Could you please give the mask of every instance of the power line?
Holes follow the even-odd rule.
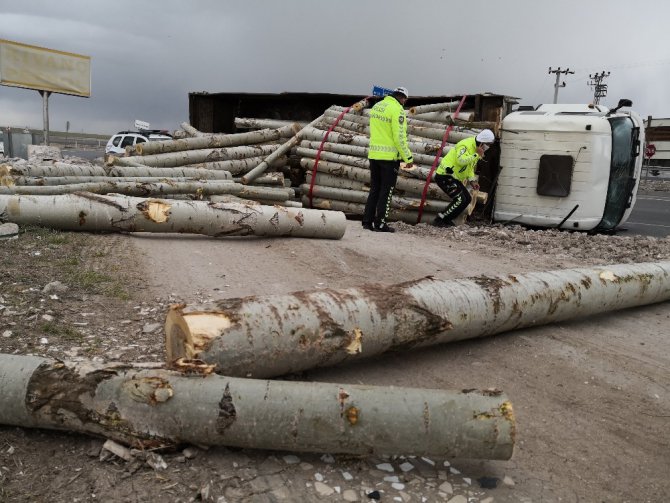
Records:
[[[559,84],[560,76],[562,74],[572,74],[576,73],[568,68],[564,69],[566,70],[561,70],[561,66],[553,70],[550,66],[548,73],[551,74],[553,73],[556,74],[556,81],[554,85],[554,98],[553,103],[556,104],[558,97],[558,91],[559,87],[565,87],[566,85],[565,81],[562,82],[562,84]]]

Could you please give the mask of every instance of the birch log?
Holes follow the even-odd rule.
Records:
[[[368,198],[369,192],[323,186],[314,186],[313,191],[313,196],[324,199],[336,200],[360,204],[364,206]],[[412,211],[417,211],[421,202],[421,198],[413,198],[401,196],[394,193],[391,202],[391,208]],[[449,203],[445,201],[426,200],[424,207],[425,211],[432,213],[436,213],[445,210]],[[309,192],[310,184],[306,184],[299,186],[305,195]],[[417,214],[415,214],[411,223],[417,223]]]
[[[502,392],[466,392],[341,384],[252,380],[208,374],[187,374],[195,365],[183,365],[177,370],[135,367],[125,364],[69,363],[37,357],[0,354],[0,424],[74,431],[104,437],[142,450],[188,443],[199,445],[219,445],[244,448],[371,455],[390,455],[399,454],[451,458],[510,459],[515,438],[515,422],[512,405]]]
[[[120,158],[111,156],[108,162],[109,165],[132,162],[145,166],[162,167],[169,167],[184,166],[204,162],[228,160],[270,155],[278,149],[280,145],[255,145],[251,146],[241,146],[216,149],[209,149],[191,150],[161,154]]]
[[[78,193],[69,195],[47,196],[0,196],[0,220],[26,225],[38,225],[64,230],[85,231],[183,233],[202,234],[215,237],[256,235],[261,236],[287,236],[332,239],[341,239],[346,229],[346,220],[343,213],[304,209],[290,209],[267,206],[211,203],[206,201],[177,201],[116,196],[105,196],[87,193]],[[267,188],[245,187],[244,190],[258,190]],[[241,190],[236,195],[247,197]]]
[[[223,161],[217,161],[198,163],[185,166],[189,168],[194,168],[229,171],[233,175],[245,174],[263,161],[266,157],[258,156],[241,159],[235,159]],[[284,155],[277,158],[270,166],[272,168],[278,168],[286,165],[288,160],[287,156]]]
[[[312,200],[312,207],[307,195],[303,195],[302,199],[304,207],[336,211],[341,211],[348,215],[359,216],[364,213],[364,204],[325,198],[315,197]],[[412,225],[417,224],[418,214],[416,210],[408,210],[393,208],[389,211],[388,220],[404,222]],[[432,222],[437,217],[436,213],[423,212],[420,223]]]
[[[297,122],[285,120],[253,118],[245,118],[235,117],[234,122],[236,128],[245,129],[261,129],[266,128],[277,129],[289,127],[293,130],[296,125],[298,130],[306,126],[307,122]],[[287,136],[293,136],[297,131],[295,130]]]
[[[106,182],[117,183],[152,183],[163,182],[167,183],[186,182],[192,182],[208,178],[204,177],[196,177],[174,176],[168,177],[148,176],[116,177],[112,176],[108,177],[94,176],[82,176],[80,177],[15,177],[10,181],[14,182],[4,184],[10,188],[13,186],[52,186],[93,183],[102,183]],[[219,176],[217,180],[221,181],[226,180],[234,180],[230,176]],[[214,172],[220,175],[225,175],[227,172]]]
[[[34,164],[24,165],[0,165],[0,177],[7,176],[29,176],[33,177],[56,176],[107,176],[104,168],[94,165],[78,165],[59,162],[50,165],[41,164],[39,165]]]
[[[440,123],[446,123],[448,124],[452,122],[457,123],[461,121],[470,122],[474,120],[475,114],[473,110],[461,110],[456,119],[454,111],[436,111],[419,114],[410,115],[417,119],[429,122]]]
[[[369,185],[370,181],[370,173],[369,169],[359,168],[343,164],[334,163],[327,161],[320,161],[318,167],[318,173],[325,173],[353,180],[362,182]],[[401,191],[405,194],[415,194],[422,195],[426,183],[422,180],[403,177],[398,177],[396,184],[396,190]],[[434,183],[430,183],[426,198],[432,199],[443,200],[450,201],[449,197]],[[311,171],[314,161],[308,158],[302,158],[300,162],[301,166],[307,171]]]
[[[459,101],[450,101],[452,102],[435,103],[431,104],[421,105],[415,106],[408,109],[408,115],[414,115],[438,111],[455,111],[458,106]]]
[[[170,177],[185,177],[203,179],[209,179],[228,180],[232,179],[232,173],[222,170],[211,170],[188,167],[160,168],[152,167],[127,167],[115,166],[109,171],[109,176],[114,177],[155,177],[159,178]]]
[[[323,151],[344,155],[364,158],[367,159],[368,152],[368,148],[364,147],[337,143],[325,142],[323,145]],[[428,155],[413,152],[414,162],[420,165],[424,165],[431,166],[435,159],[435,155]],[[321,142],[317,141],[312,141],[304,140],[300,143],[300,147],[312,150],[316,153],[321,146]]]
[[[263,174],[270,165],[272,165],[278,157],[285,155],[295,146],[301,141],[301,136],[304,128],[287,142],[282,145],[257,166],[244,175],[242,178],[243,183],[248,184],[252,182],[256,178]],[[324,116],[320,116],[310,123],[307,127],[311,127],[322,120]]]
[[[367,148],[369,145],[369,137],[352,133],[345,133],[331,132],[328,137],[329,142],[341,144],[348,144]],[[435,141],[431,142],[408,142],[408,147],[413,153],[433,155],[438,152],[440,148],[440,142]],[[307,129],[303,135],[306,140],[316,141],[321,142],[325,135],[326,131],[313,127]],[[453,144],[447,144],[442,152],[444,156]]]
[[[555,271],[475,277],[457,280],[439,280],[431,277],[394,285],[370,285],[342,290],[326,289],[282,295],[249,297],[193,306],[175,306],[169,311],[165,327],[168,361],[181,357],[201,359],[217,366],[217,371],[229,375],[268,377],[374,356],[390,350],[402,350],[478,337],[605,312],[670,300],[670,262],[627,264]]]
[[[206,133],[204,133],[198,130],[187,122],[183,122],[180,124],[181,128],[185,131],[185,133],[191,137],[203,137],[209,135]]]
[[[288,136],[292,136],[301,128],[296,124],[290,124],[278,129],[265,129],[258,131],[235,134],[215,134],[204,136],[167,141],[141,143],[135,146],[135,151],[137,155],[148,155],[189,150],[208,149],[227,147],[250,145],[276,140]]]

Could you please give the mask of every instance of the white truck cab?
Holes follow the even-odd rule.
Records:
[[[534,226],[590,231],[611,231],[627,220],[635,201],[642,164],[641,146],[644,142],[644,128],[642,119],[634,112],[621,112],[619,108],[632,105],[629,100],[621,100],[618,107],[612,110],[599,105],[574,104],[542,105],[534,110],[513,112],[504,118],[501,130],[501,144],[500,171],[495,196],[494,221],[513,222]]]

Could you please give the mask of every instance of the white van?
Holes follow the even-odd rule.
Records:
[[[620,106],[631,106],[630,100],[621,100],[618,107],[610,111],[605,107],[597,105],[542,105],[535,110],[514,112],[506,116],[502,123],[500,168],[494,205],[494,221],[511,222],[543,227],[552,227],[588,231],[610,231],[626,221],[632,210],[636,196],[643,158],[640,153],[644,140],[643,120],[634,112],[619,112]]]

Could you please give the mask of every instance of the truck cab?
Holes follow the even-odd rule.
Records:
[[[644,138],[643,120],[634,112],[617,110],[622,106],[630,106],[628,100],[621,100],[620,106],[612,110],[600,105],[566,104],[541,105],[537,109],[513,112],[504,118],[501,129],[501,141],[500,172],[495,196],[494,221],[511,221],[533,226],[602,232],[611,231],[626,221],[634,206],[643,159],[640,153]]]

